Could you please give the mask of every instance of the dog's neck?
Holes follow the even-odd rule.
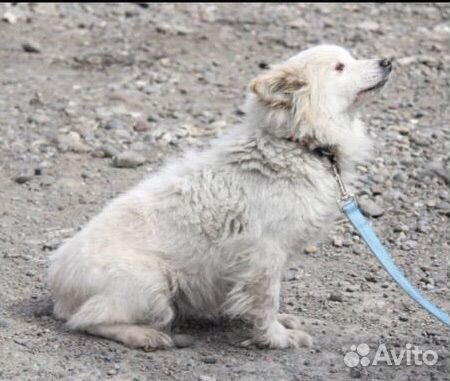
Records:
[[[340,171],[339,158],[339,148],[337,145],[320,143],[318,140],[311,138],[307,138],[299,139],[292,136],[286,139],[290,142],[301,146],[303,150],[323,160],[327,161],[330,165],[335,166]]]

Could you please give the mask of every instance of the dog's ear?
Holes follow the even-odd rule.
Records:
[[[292,106],[293,96],[294,92],[298,91],[307,84],[300,74],[291,70],[284,68],[276,67],[262,74],[250,82],[249,88],[258,98],[262,102],[274,108],[288,108]]]

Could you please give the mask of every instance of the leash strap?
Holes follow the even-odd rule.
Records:
[[[450,320],[448,314],[436,306],[426,298],[412,285],[395,264],[375,233],[371,226],[361,212],[355,199],[348,196],[341,206],[344,213],[354,227],[358,232],[370,250],[389,274],[402,289],[414,300],[432,315],[442,322],[448,327],[450,327]]]

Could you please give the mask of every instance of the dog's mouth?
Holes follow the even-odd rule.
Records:
[[[384,78],[376,84],[368,88],[362,90],[358,92],[358,96],[362,95],[369,92],[379,89],[380,89],[387,83],[388,79],[388,77],[386,77]]]

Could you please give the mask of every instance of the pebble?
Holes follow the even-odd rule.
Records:
[[[335,237],[333,240],[333,246],[338,247],[342,247],[344,242],[343,243],[343,239],[340,237]]]
[[[99,158],[110,158],[114,157],[118,155],[118,151],[113,147],[109,145],[104,145],[102,146],[97,148],[93,151],[92,156]]]
[[[287,275],[286,277],[287,281],[295,281],[299,279],[300,279],[300,275],[297,270],[296,268],[290,268],[288,271]]]
[[[409,134],[409,138],[410,142],[420,147],[425,147],[429,146],[430,142],[428,138],[425,136],[416,132],[417,133],[411,133]]]
[[[8,11],[4,13],[2,17],[2,21],[3,21],[10,24],[15,24],[18,20],[18,19],[17,15],[10,11]]]
[[[67,134],[62,134],[57,136],[56,141],[57,146],[60,151],[63,152],[71,151],[77,153],[89,152],[91,148],[86,144],[83,141],[78,133],[74,131],[72,131]]]
[[[380,26],[377,22],[369,20],[367,20],[357,24],[357,27],[364,30],[374,32],[380,30]]]
[[[426,205],[429,208],[435,208],[437,204],[435,199],[434,201],[433,199],[431,200],[427,200]]]
[[[347,292],[353,293],[352,292],[360,291],[361,288],[359,284],[353,284],[355,285],[351,284],[353,285],[347,285],[345,289],[346,293]]]
[[[114,167],[121,168],[135,168],[145,163],[146,162],[146,158],[142,155],[132,151],[128,151],[126,152],[120,153],[116,156],[113,157],[113,161],[112,162]]]
[[[150,126],[148,122],[142,119],[138,119],[140,120],[137,120],[133,127],[133,130],[137,132],[144,132],[150,130],[151,127]]]
[[[404,172],[396,172],[393,177],[393,180],[397,182],[402,183],[406,182],[408,179],[408,175]]]
[[[379,184],[375,184],[371,186],[371,193],[374,195],[379,195],[383,194],[384,190],[384,186],[383,186]]]
[[[184,348],[193,345],[194,341],[195,341],[193,337],[191,335],[181,334],[177,334],[173,336],[173,340],[176,347],[179,348]]]
[[[173,142],[173,138],[171,133],[167,132],[164,132],[162,136],[161,135],[157,141],[157,144],[161,147],[166,147],[171,143]]]
[[[343,293],[338,292],[334,292],[330,294],[329,299],[331,301],[339,302],[343,302],[344,298],[342,294]]]
[[[19,184],[23,184],[31,180],[32,177],[28,175],[20,175],[16,177],[15,176],[14,181]]]
[[[0,328],[8,328],[10,325],[9,321],[2,319],[0,319]]]
[[[450,25],[446,22],[434,26],[433,31],[433,37],[437,39],[442,41],[446,41],[450,40]]]
[[[125,128],[125,127],[124,123],[117,119],[111,119],[104,124],[103,127],[106,130],[113,130]]]
[[[25,41],[27,42],[22,43],[22,48],[25,52],[32,53],[41,53],[42,50],[39,44],[35,42],[29,41]]]
[[[308,254],[313,254],[317,252],[318,250],[319,249],[315,246],[313,245],[309,245],[304,248],[304,252]]]
[[[363,212],[368,216],[375,217],[379,217],[383,215],[384,211],[382,207],[378,204],[368,198],[362,198],[359,200],[359,204]]]
[[[209,356],[207,357],[202,358],[202,361],[207,364],[215,364],[217,363],[217,359],[214,357]]]
[[[216,381],[216,377],[207,375],[200,375],[199,377],[199,381]]]
[[[59,239],[53,239],[49,241],[44,243],[42,246],[42,250],[47,251],[45,250],[51,251],[55,250],[60,246],[61,242]]]
[[[372,275],[367,275],[366,277],[365,275],[365,280],[372,283],[377,283],[378,281],[376,277]]]

